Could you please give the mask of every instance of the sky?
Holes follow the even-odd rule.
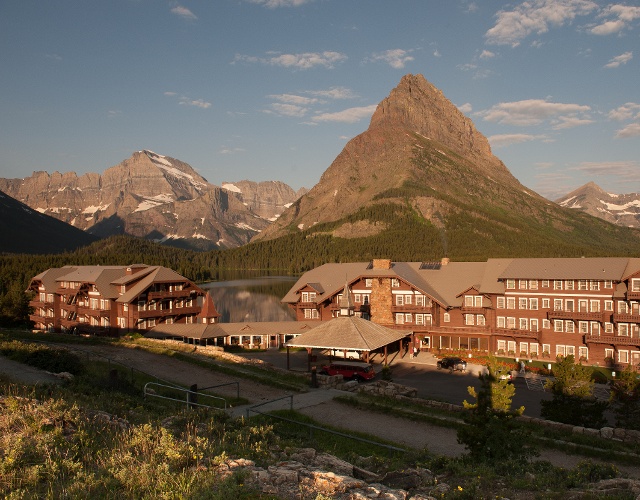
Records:
[[[390,94],[405,74],[422,74],[462,111],[489,140],[493,152],[522,184],[553,200],[591,181],[612,193],[640,192],[640,1],[538,0],[507,2],[484,0],[87,0],[0,0],[0,178],[25,178],[35,171],[101,173],[143,148],[187,162],[211,183],[280,180],[295,188],[312,188],[349,140],[366,130],[377,104]]]

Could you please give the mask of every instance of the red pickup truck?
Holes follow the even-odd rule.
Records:
[[[359,381],[372,380],[375,376],[375,372],[372,365],[363,362],[347,361],[335,361],[330,364],[323,366],[320,372],[321,374],[330,375],[336,375],[340,374],[343,375],[344,379],[349,380],[354,379]]]

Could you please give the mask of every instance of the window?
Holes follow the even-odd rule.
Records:
[[[391,281],[392,287],[400,287],[400,283],[399,279],[393,277]]]
[[[397,313],[396,316],[396,324],[404,324],[404,314],[400,313]]]
[[[318,319],[319,317],[319,311],[316,309],[304,309],[304,315],[305,319]]]
[[[580,321],[579,324],[579,333],[583,334],[587,334],[588,333],[589,323],[585,321]]]
[[[554,311],[562,311],[563,309],[563,303],[562,299],[554,299]]]
[[[504,309],[505,307],[505,297],[501,296],[498,296],[496,302],[497,309]]]
[[[361,303],[361,294],[356,293],[355,295],[354,293],[354,302],[357,303]]]
[[[575,346],[566,346],[566,355],[569,356],[574,356],[575,358]]]
[[[516,346],[516,342],[514,341],[508,341],[507,343],[507,347],[509,352],[515,353]]]
[[[611,348],[605,348],[605,358],[613,358],[614,350]]]
[[[604,283],[604,288],[608,289],[612,289],[613,287],[613,281],[611,280],[605,280]]]
[[[480,326],[484,326],[486,324],[484,315],[479,314],[479,315],[476,316],[476,324]]]
[[[591,280],[589,284],[590,286],[590,290],[598,290],[600,289],[600,285],[599,281],[593,280]]]
[[[527,289],[527,287],[528,281],[526,280],[520,279],[519,282],[519,289]]]
[[[543,350],[543,354],[545,354],[549,355],[551,351],[550,350],[550,344],[543,344],[542,348]]]
[[[532,310],[538,310],[538,298],[530,298],[529,301],[529,309]]]
[[[430,314],[425,314],[424,317],[426,326],[427,325],[431,325],[432,323],[432,315]]]
[[[511,329],[515,329],[516,327],[516,318],[514,317],[507,317],[507,328]]]
[[[412,304],[412,295],[405,295],[405,304],[409,305]]]
[[[507,297],[506,301],[507,305],[507,309],[515,309],[515,297]]]
[[[625,323],[620,323],[622,324],[618,324],[618,335],[623,336],[628,336],[629,332],[629,325]]]
[[[563,321],[561,320],[554,320],[554,332],[563,332]]]
[[[405,316],[405,323],[412,323],[412,314],[410,313],[406,313]]]
[[[579,280],[578,283],[578,290],[586,290],[588,289],[587,284],[587,280]]]
[[[497,317],[497,327],[500,328],[505,328],[506,326],[506,318],[504,317]]]
[[[569,320],[565,322],[565,332],[570,333],[574,333],[575,331],[575,324],[573,321],[569,321]]]
[[[497,346],[498,350],[500,350],[504,352],[506,348],[506,341],[504,340],[498,340],[497,342]]]
[[[475,323],[475,315],[471,314],[465,314],[465,325],[474,325]]]
[[[474,297],[474,303],[475,307],[482,307],[483,303],[483,297],[480,295]]]
[[[470,307],[472,307],[474,304],[474,297],[472,296],[465,296],[465,306]]]
[[[542,287],[545,288],[549,288],[550,281],[547,279],[543,280],[542,281]]]
[[[425,307],[425,296],[420,294],[419,294],[415,296],[415,301],[417,306]]]
[[[537,290],[538,288],[538,281],[536,280],[529,280],[529,289],[533,290]]]
[[[531,318],[529,322],[530,326],[530,330],[535,332],[538,331],[538,319],[535,318]]]
[[[624,301],[619,301],[618,304],[618,310],[619,314],[628,314],[629,309],[628,304]]]
[[[301,297],[301,302],[307,303],[308,301],[309,303],[309,293],[307,292],[302,292]]]
[[[506,282],[506,288],[509,289],[515,289],[515,280],[513,279],[507,279]]]
[[[569,312],[573,312],[574,310],[574,300],[570,299],[567,299],[565,303],[565,310]]]
[[[526,342],[520,342],[520,346],[519,347],[521,355],[522,353],[527,354],[528,352],[528,343]]]
[[[527,309],[528,302],[527,298],[521,298],[523,297],[519,298],[519,309]]]
[[[522,330],[527,330],[528,328],[528,322],[527,318],[520,318],[519,321],[519,329]]]
[[[443,322],[450,322],[450,313],[446,312],[445,312],[443,316]]]
[[[367,288],[371,288],[372,286],[372,280],[371,278],[367,278],[366,280],[365,278],[365,287]]]
[[[554,287],[553,285],[554,290],[562,290],[563,288],[563,284],[562,280],[554,280]]]
[[[563,345],[556,345],[556,356],[559,357],[564,357],[565,355],[565,346]]]
[[[531,355],[537,355],[538,353],[538,349],[539,345],[536,343],[530,343],[529,347],[529,351]]]
[[[396,305],[400,306],[404,305],[404,296],[402,295],[396,295]]]
[[[551,327],[551,325],[550,320],[547,319],[543,319],[542,321],[542,325],[543,329],[550,329]]]
[[[549,309],[550,307],[550,299],[548,298],[543,298],[542,301],[542,308],[545,309]]]
[[[592,322],[590,323],[591,329],[591,335],[598,336],[599,336],[600,332],[600,323],[598,322]]]
[[[618,352],[618,361],[621,363],[628,363],[629,361],[629,351],[623,350],[619,351]]]
[[[588,348],[584,346],[579,346],[578,349],[578,355],[580,360],[584,359],[585,360],[589,359],[588,358]]]
[[[613,334],[614,330],[613,323],[606,322],[605,325],[605,333]]]
[[[613,311],[613,301],[611,300],[605,300],[604,305],[605,312],[606,311]]]
[[[568,280],[566,281],[565,282],[565,289],[568,290],[574,290],[574,281],[572,280]]]
[[[593,312],[599,312],[600,310],[600,301],[598,300],[591,300],[590,303],[590,311]]]
[[[415,317],[415,321],[416,325],[424,325],[424,315],[422,314],[416,314]]]

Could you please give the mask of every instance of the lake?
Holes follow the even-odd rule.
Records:
[[[221,316],[219,320],[224,323],[295,321],[294,313],[287,305],[280,303],[281,300],[295,283],[298,278],[293,276],[262,276],[264,277],[247,278],[224,281],[210,282],[198,285],[203,289],[210,292],[217,310]]]

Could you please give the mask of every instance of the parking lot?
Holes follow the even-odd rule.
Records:
[[[468,387],[473,385],[477,390],[480,386],[478,376],[483,367],[479,365],[469,364],[466,372],[455,372],[451,373],[447,370],[438,370],[436,366],[437,358],[429,353],[421,352],[415,358],[395,352],[388,356],[388,362],[391,369],[392,380],[397,383],[415,388],[420,398],[447,402],[459,405],[465,400],[475,402],[468,392]],[[287,365],[287,353],[274,350],[261,352],[252,352],[242,353],[243,356],[259,358],[283,369],[289,368],[294,371],[306,372],[310,366],[315,366],[319,369],[330,360],[329,356],[323,353],[314,353],[315,359],[309,363],[307,353],[302,351],[290,352]],[[540,400],[551,399],[551,393],[543,391],[540,383],[529,388],[524,376],[514,377],[514,383],[516,390],[513,402],[513,408],[525,407],[524,414],[533,417],[540,417]],[[377,372],[381,372],[383,359],[379,356],[375,356],[372,361]]]

